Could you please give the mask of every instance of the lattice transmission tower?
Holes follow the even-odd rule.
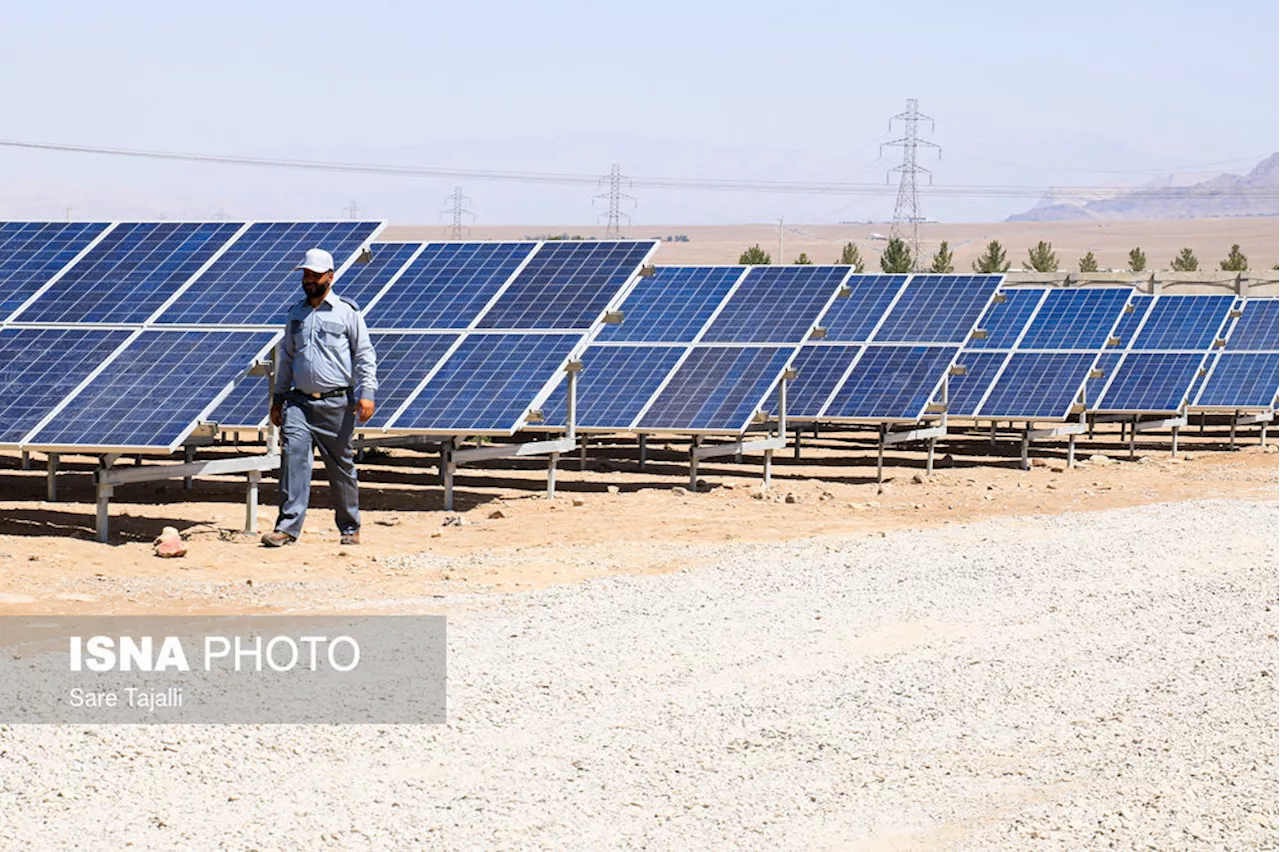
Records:
[[[621,174],[620,164],[613,164],[609,175],[601,178],[598,184],[603,185],[607,184],[607,190],[593,197],[593,204],[598,200],[606,200],[608,205],[607,211],[598,217],[606,221],[606,239],[617,239],[621,237],[620,224],[623,219],[630,224],[630,216],[620,211],[623,202],[630,202],[634,208],[637,199],[621,191],[624,181],[629,189],[631,185],[630,179]]]
[[[896,172],[900,174],[899,189],[896,201],[891,235],[906,241],[911,252],[913,268],[918,268],[920,252],[919,235],[919,223],[925,220],[921,213],[918,184],[918,175],[928,175],[930,185],[932,181],[931,171],[918,164],[918,152],[921,147],[937,149],[940,159],[942,151],[941,146],[919,137],[919,122],[929,120],[932,132],[935,128],[934,119],[919,112],[917,99],[908,98],[906,110],[890,119],[888,128],[892,129],[894,120],[902,122],[905,133],[901,138],[885,143],[881,146],[881,156],[885,147],[900,147],[904,150],[902,164],[891,169],[885,174],[887,183],[891,174]]]
[[[444,216],[451,216],[450,225],[446,227],[446,236],[452,240],[463,240],[470,229],[463,225],[463,217],[468,216],[474,218],[474,214],[466,208],[466,204],[472,201],[469,197],[463,195],[460,186],[455,186],[453,191],[445,200],[450,206],[440,214]]]

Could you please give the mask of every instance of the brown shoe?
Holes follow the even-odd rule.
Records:
[[[263,546],[272,547],[279,547],[291,544],[296,541],[295,537],[287,533],[280,531],[275,531],[262,535],[261,542]]]
[[[358,530],[354,532],[341,534],[340,545],[360,545],[360,534]]]

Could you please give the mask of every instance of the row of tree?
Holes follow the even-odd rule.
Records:
[[[880,258],[880,268],[887,273],[905,273],[913,271],[915,264],[908,245],[902,239],[895,237],[889,240]],[[987,274],[1008,272],[1012,266],[1000,241],[993,240],[987,246],[983,254],[972,263],[973,272]],[[1048,273],[1059,271],[1059,261],[1051,243],[1039,241],[1035,247],[1028,250],[1028,257],[1022,264],[1025,271]],[[925,271],[942,274],[954,272],[954,253],[943,240]],[[1248,270],[1248,263],[1238,244],[1233,244],[1227,258],[1219,263],[1222,271],[1241,272]],[[865,272],[865,263],[856,244],[847,242],[836,264],[853,266],[858,273]],[[1199,271],[1199,261],[1191,248],[1183,248],[1170,264],[1172,271]],[[772,263],[772,257],[757,244],[741,253],[739,264],[768,265]],[[1147,257],[1139,246],[1129,252],[1128,269],[1134,273],[1147,270]],[[1098,261],[1091,250],[1078,260],[1079,271],[1083,273],[1098,272]],[[793,263],[808,266],[814,261],[803,251]]]

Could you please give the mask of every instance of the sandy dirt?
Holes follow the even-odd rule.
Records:
[[[125,485],[113,497],[110,545],[93,542],[94,510],[90,459],[64,458],[57,503],[44,502],[46,476],[38,464],[23,472],[15,455],[0,455],[0,614],[434,611],[452,594],[521,591],[614,574],[656,574],[698,566],[705,548],[732,542],[777,542],[810,537],[928,528],[992,517],[1070,512],[1216,497],[1275,500],[1277,491],[1276,447],[1258,447],[1255,430],[1239,452],[1226,451],[1226,431],[1212,428],[1202,437],[1190,429],[1172,460],[1164,436],[1144,435],[1133,461],[1113,431],[1080,448],[1079,459],[1102,453],[1117,461],[1065,468],[1065,444],[1037,443],[1031,471],[1018,470],[1016,441],[1002,438],[993,451],[979,434],[953,436],[939,448],[936,474],[921,481],[925,458],[919,451],[890,448],[885,487],[876,485],[874,446],[870,432],[825,433],[818,439],[806,437],[800,461],[788,450],[776,458],[773,489],[762,493],[759,458],[709,460],[700,469],[705,491],[688,493],[687,442],[650,442],[650,461],[641,471],[633,439],[599,439],[591,446],[585,472],[576,458],[561,462],[558,499],[545,499],[545,462],[525,460],[459,469],[456,512],[443,512],[434,455],[401,449],[367,461],[361,469],[364,545],[340,548],[320,466],[304,538],[287,548],[266,549],[244,532],[244,482],[228,477],[198,481],[186,492],[179,481]],[[154,558],[150,543],[165,525],[177,526],[190,546],[186,558]],[[266,531],[274,521],[275,484],[264,479],[258,523]]]

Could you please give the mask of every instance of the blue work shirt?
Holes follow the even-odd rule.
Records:
[[[375,352],[364,320],[354,302],[342,298],[330,289],[319,306],[314,309],[306,298],[291,306],[286,318],[285,334],[277,349],[276,399],[280,401],[288,390],[295,388],[305,393],[323,393],[354,386],[356,399],[374,400],[377,388]]]

